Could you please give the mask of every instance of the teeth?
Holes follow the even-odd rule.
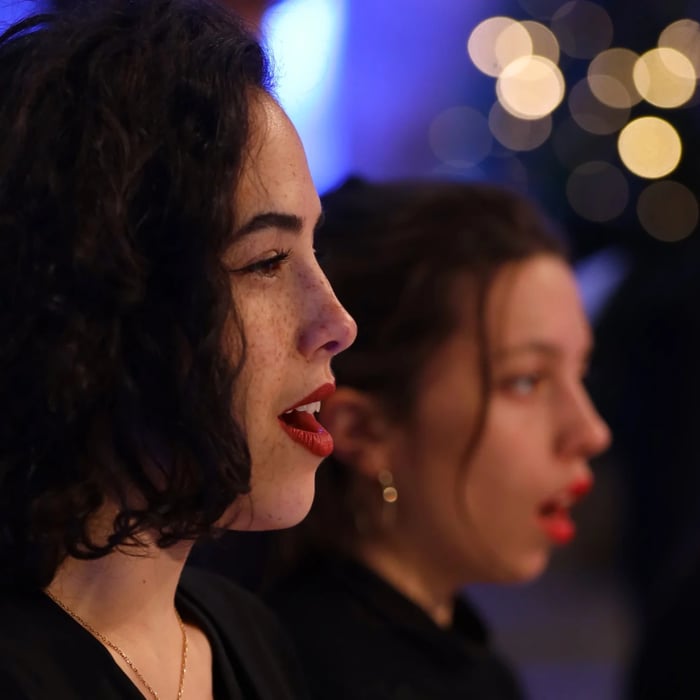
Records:
[[[285,412],[287,414],[291,413],[294,411],[304,412],[311,413],[316,413],[320,411],[322,402],[318,401],[303,405],[302,405],[290,410]]]

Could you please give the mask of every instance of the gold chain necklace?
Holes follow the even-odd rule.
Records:
[[[105,645],[116,652],[130,668],[155,700],[159,700],[159,695],[146,680],[126,653],[94,628],[79,616],[65,604],[57,598],[47,589],[45,592],[47,596],[85,629]],[[175,611],[182,634],[182,651],[179,682],[177,700],[181,700],[182,696],[187,663],[187,657],[188,647],[186,629],[179,614],[176,609]]]

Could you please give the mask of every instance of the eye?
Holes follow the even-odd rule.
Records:
[[[257,274],[264,277],[273,277],[279,272],[282,267],[289,259],[291,254],[291,250],[284,250],[282,251],[273,251],[273,254],[241,268],[236,269],[232,272],[243,274]]]
[[[503,382],[503,386],[508,392],[518,396],[530,396],[537,388],[543,378],[540,374],[532,373],[534,374],[524,374],[515,376],[507,379]]]

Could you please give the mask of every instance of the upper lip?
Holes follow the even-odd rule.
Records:
[[[559,491],[551,497],[542,503],[541,507],[554,506],[558,506],[562,508],[569,509],[585,496],[592,487],[594,481],[590,478],[578,478],[563,490]]]
[[[593,486],[593,479],[589,477],[590,478],[578,478],[568,487],[568,492],[570,496],[575,502],[579,500],[589,493],[589,492]]]
[[[282,414],[295,409],[300,406],[315,402],[321,401],[329,397],[335,390],[335,384],[331,382],[327,382],[317,388],[308,395],[298,401],[294,404],[283,410]]]

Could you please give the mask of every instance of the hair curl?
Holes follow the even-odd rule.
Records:
[[[229,12],[205,0],[100,0],[71,12],[34,16],[13,26],[0,37],[0,334],[0,581],[47,586],[64,557],[96,558],[137,541],[139,532],[154,531],[159,547],[212,532],[226,507],[249,490],[250,460],[243,433],[231,416],[232,396],[245,345],[221,255],[233,237],[233,198],[248,141],[248,116],[251,93],[268,88],[268,69],[263,51]],[[91,522],[108,497],[118,504],[111,534],[105,542],[91,537]],[[232,327],[240,342],[235,359],[225,347]]]

